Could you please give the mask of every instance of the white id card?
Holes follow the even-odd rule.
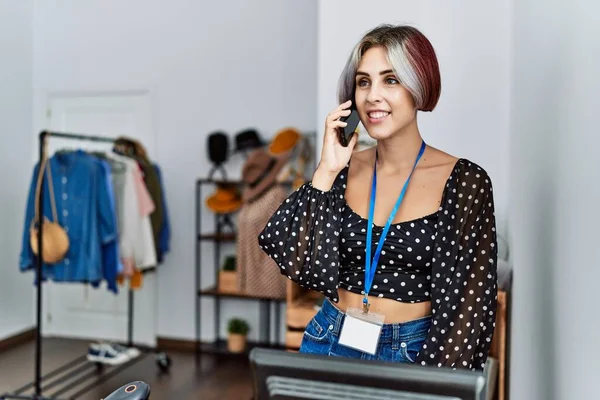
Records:
[[[343,327],[340,334],[338,343],[345,346],[373,355],[377,354],[376,353],[379,339],[383,323],[385,319],[383,315],[372,313],[364,313],[363,310],[356,308],[349,308],[344,319]]]

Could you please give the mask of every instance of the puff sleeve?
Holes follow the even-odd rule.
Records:
[[[337,177],[331,189],[325,192],[313,187],[311,182],[306,183],[293,192],[278,208],[259,235],[258,240],[261,249],[275,261],[283,275],[305,288],[320,292],[334,302],[338,302],[339,261],[339,247],[342,211],[345,204],[344,195],[347,166]]]
[[[446,189],[440,211],[432,271],[432,324],[427,338],[416,360],[419,364],[478,370],[484,370],[495,327],[497,303],[497,245],[492,184],[486,172],[474,163],[465,162],[455,169]]]

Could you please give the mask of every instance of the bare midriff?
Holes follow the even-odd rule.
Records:
[[[369,311],[378,314],[384,315],[385,319],[384,323],[401,323],[429,316],[431,315],[431,301],[416,303],[405,303],[392,299],[369,296],[368,299],[370,304]],[[338,288],[339,300],[337,304],[333,303],[339,310],[345,313],[349,307],[358,308],[362,309],[364,296],[360,294],[351,292],[344,289]]]

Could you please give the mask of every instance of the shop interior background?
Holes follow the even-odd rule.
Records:
[[[566,5],[558,1],[525,0],[485,3],[469,0],[451,2],[314,0],[310,1],[253,0],[191,1],[150,1],[0,0],[0,181],[3,185],[0,206],[0,269],[0,340],[33,327],[35,310],[31,274],[19,273],[18,264],[25,201],[33,165],[37,159],[37,132],[48,124],[48,104],[52,99],[85,96],[142,96],[150,112],[148,135],[152,154],[163,170],[172,228],[171,251],[163,267],[147,284],[157,286],[156,294],[143,299],[156,309],[136,316],[136,326],[151,326],[149,336],[194,340],[194,185],[210,168],[206,150],[206,134],[219,129],[232,134],[253,126],[267,139],[285,125],[321,134],[326,113],[336,105],[336,80],[352,46],[366,30],[382,22],[415,24],[432,41],[440,60],[443,92],[438,108],[431,114],[420,114],[420,125],[426,141],[449,152],[476,161],[489,171],[494,183],[499,232],[510,240],[510,261],[513,267],[510,393],[513,399],[564,399],[587,398],[598,391],[594,379],[599,371],[600,349],[595,344],[600,325],[595,302],[583,296],[594,296],[600,275],[593,255],[598,219],[596,210],[600,194],[596,151],[600,122],[597,107],[600,26],[597,22],[599,6],[575,0]],[[233,301],[223,304],[223,321],[234,315],[245,314],[254,325],[258,319],[258,307]],[[235,157],[226,165],[230,176],[238,178],[243,158]],[[212,317],[203,322],[203,340],[212,340]],[[204,299],[203,316],[212,313],[211,299]],[[202,256],[212,260],[211,248],[205,248]]]

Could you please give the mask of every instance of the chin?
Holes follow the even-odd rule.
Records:
[[[366,129],[369,136],[373,139],[378,141],[387,139],[393,136],[393,134],[391,130],[383,130],[379,128],[372,128],[370,129]]]
[[[370,137],[376,140],[385,140],[395,136],[395,134],[403,129],[406,125],[402,126],[395,126],[391,127],[379,126],[374,126],[366,127],[367,132]]]
[[[404,130],[409,126],[412,121],[410,120],[408,121],[403,121],[403,123],[397,123],[391,124],[387,121],[382,124],[369,124],[365,128],[367,132],[370,137],[376,140],[385,140],[395,136],[398,132],[402,132]]]

